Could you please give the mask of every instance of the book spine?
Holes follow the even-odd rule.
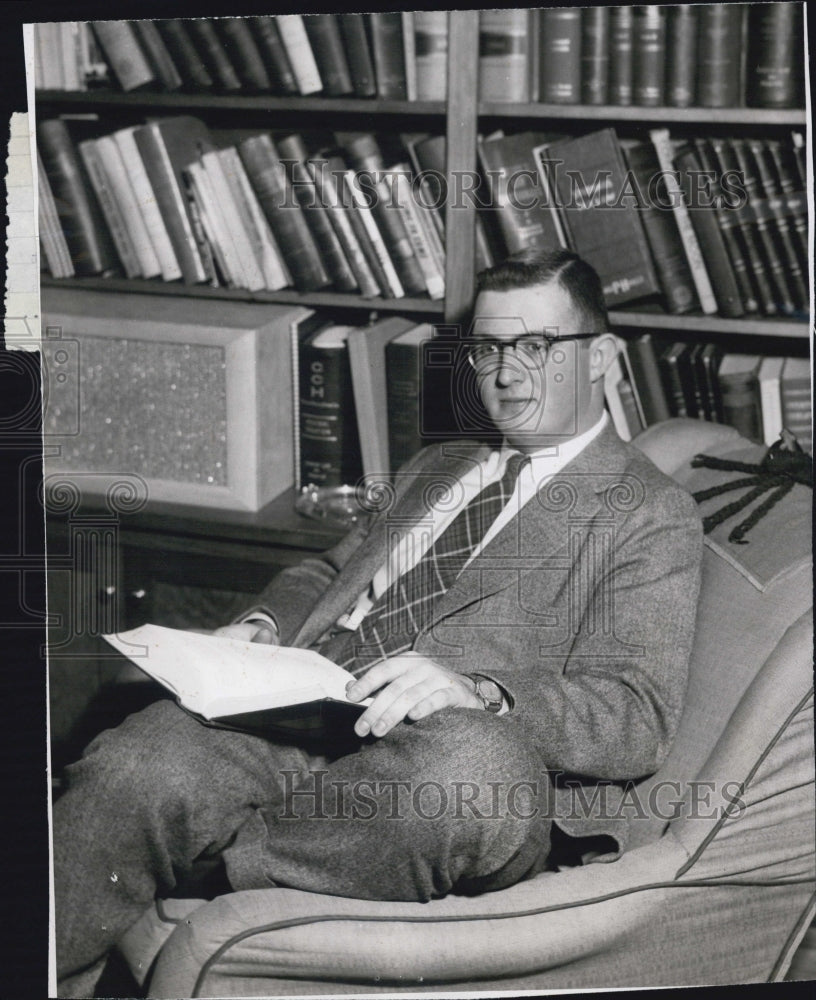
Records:
[[[111,68],[123,91],[130,91],[149,86],[155,82],[155,77],[148,61],[139,44],[138,39],[130,22],[126,21],[94,21],[92,25],[98,41]]]
[[[417,81],[416,48],[414,14],[411,10],[401,12],[403,51],[403,64],[405,68],[406,82],[406,98],[410,101],[417,101]]]
[[[82,89],[86,91],[89,87],[110,86],[110,73],[101,51],[95,35],[89,22],[78,22],[77,27],[77,39],[80,76],[83,83]]]
[[[80,77],[77,46],[77,37],[78,29],[77,22],[61,22],[58,26],[58,31],[61,53],[61,59],[63,74],[63,86],[65,90],[74,92],[86,89]]]
[[[668,8],[667,35],[666,100],[671,107],[691,107],[695,101],[696,76],[697,72],[697,12],[693,4],[678,4]]]
[[[610,53],[609,76],[609,100],[611,104],[621,106],[631,105],[633,98],[633,7],[615,6],[610,9]]]
[[[377,92],[376,78],[371,50],[366,32],[364,15],[356,13],[337,14],[348,63],[355,95],[361,98],[371,98],[376,96]]]
[[[541,41],[541,72],[539,84],[539,98],[543,103],[566,104],[576,104],[580,102],[581,86],[581,9],[563,8],[545,8],[540,11]]]
[[[41,158],[38,151],[38,221],[43,250],[47,257],[49,269],[54,277],[73,277],[74,271],[65,237],[60,225],[56,205]]]
[[[758,383],[756,377],[722,375],[720,371],[719,376],[720,390],[722,398],[723,422],[734,427],[745,437],[757,443],[762,443],[762,426]]]
[[[236,252],[239,272],[243,279],[242,286],[252,291],[257,291],[265,288],[265,280],[260,264],[260,250],[249,210],[244,201],[237,178],[229,169],[229,154],[224,150],[207,152],[200,158],[214,191],[216,202],[214,206],[223,218]]]
[[[372,52],[377,84],[377,96],[384,100],[407,100],[407,87],[402,36],[402,22],[400,13],[369,13],[368,19]]]
[[[182,77],[183,84],[191,89],[203,91],[212,89],[214,85],[213,79],[200,57],[187,31],[184,20],[170,18],[157,20],[155,24],[170,54]]]
[[[740,104],[740,58],[741,46],[734,42],[741,37],[741,26],[744,4],[719,3],[699,5],[697,102],[700,107],[732,107]]]
[[[724,423],[724,416],[718,374],[719,367],[722,359],[722,352],[716,344],[706,344],[701,353],[698,375],[705,388],[704,404],[707,417],[710,421]]]
[[[664,104],[665,89],[664,85],[666,50],[666,27],[664,10],[660,6],[650,5],[635,8],[633,23],[633,104],[641,106],[660,106]]]
[[[385,285],[384,295],[394,298],[404,297],[405,291],[393,261],[389,254],[365,193],[359,186],[359,176],[352,170],[347,170],[344,175],[345,189],[353,205],[352,214],[361,225],[361,230],[365,237],[366,245],[371,247],[376,263],[375,274]]]
[[[414,13],[417,90],[417,100],[422,101],[445,101],[447,97],[448,25],[448,11],[418,11]]]
[[[182,171],[192,209],[191,216],[201,231],[197,237],[201,255],[214,263],[216,284],[231,288],[245,287],[245,281],[239,265],[238,254],[231,230],[223,214],[221,201],[203,164],[199,162],[192,162]]]
[[[386,385],[388,405],[388,450],[392,470],[396,470],[421,449],[425,443],[421,433],[422,414],[421,409],[422,388],[421,367],[422,360],[421,345],[390,342],[386,347]]]
[[[707,392],[701,367],[700,356],[705,346],[702,342],[698,342],[691,349],[689,360],[690,374],[690,383],[692,391],[694,407],[697,417],[702,420],[712,420],[707,402]]]
[[[271,82],[262,58],[246,19],[242,18],[219,18],[214,22],[228,57],[245,89],[256,92],[267,92],[271,90]]]
[[[191,18],[185,22],[195,46],[213,78],[220,89],[226,92],[235,92],[241,90],[241,82],[229,57],[216,32],[213,22],[206,18]]]
[[[300,471],[301,483],[327,488],[356,483],[362,473],[362,465],[353,396],[348,348],[319,348],[308,342],[301,347],[299,380],[300,394]]]
[[[521,10],[479,11],[479,96],[481,101],[503,103],[525,103],[529,101],[529,56],[530,44],[528,11]]]
[[[348,94],[354,91],[349,67],[335,14],[309,14],[302,19],[314,56],[322,83],[324,93],[330,96],[338,96]]]
[[[101,159],[96,148],[95,140],[90,139],[79,143],[79,151],[111,234],[119,258],[127,278],[141,277],[141,269],[123,217],[115,200]]]
[[[659,371],[654,343],[650,334],[645,334],[628,343],[628,354],[631,368],[636,384],[637,392],[641,402],[646,426],[668,419],[671,415]]]
[[[155,75],[165,90],[172,91],[179,89],[182,85],[182,79],[170,54],[154,22],[150,20],[145,19],[130,22],[152,66]]]
[[[806,363],[801,375],[795,370],[791,370],[794,366],[799,367],[797,360],[788,358],[785,362],[782,373],[781,384],[781,400],[782,414],[785,428],[792,432],[804,450],[812,454],[812,408],[810,378]]]
[[[798,79],[801,74],[802,27],[799,12],[802,4],[789,2],[751,4],[749,11],[749,42],[746,104],[758,108],[788,108],[796,106],[800,97]]]
[[[251,29],[254,33],[259,51],[264,60],[270,81],[270,85],[275,92],[285,95],[295,95],[299,93],[297,82],[284,46],[274,16],[257,16],[250,18]]]
[[[214,230],[208,226],[207,205],[203,203],[190,177],[190,172],[195,166],[200,169],[200,164],[191,162],[187,168],[182,168],[178,178],[180,189],[183,193],[188,221],[193,242],[205,276],[203,280],[211,287],[220,287],[219,274],[225,274],[224,270],[218,273],[214,240]]]
[[[679,369],[677,356],[672,347],[661,355],[658,361],[658,367],[662,377],[665,395],[671,415],[677,417],[686,417],[690,416],[686,402],[686,398],[681,373]]]
[[[392,194],[403,213],[403,218],[412,248],[421,269],[430,299],[443,299],[445,291],[444,276],[438,269],[425,235],[418,208],[413,200],[410,177],[407,169],[389,173],[387,178]]]
[[[631,440],[645,428],[638,409],[638,404],[633,387],[628,380],[624,379],[619,384],[618,389],[621,405],[626,423],[629,429],[629,438],[626,440]]]
[[[271,140],[266,134],[249,138],[239,143],[238,149],[248,176],[291,273],[298,291],[314,291],[329,284],[329,278],[298,203],[291,189],[283,166],[278,158]]]
[[[783,421],[781,395],[779,374],[775,372],[771,375],[767,374],[763,370],[765,366],[764,362],[760,367],[759,380],[760,403],[764,443],[770,447],[780,436],[783,426]]]
[[[305,95],[321,92],[323,84],[310,42],[301,15],[276,15],[276,23],[293,72],[300,94]]]
[[[650,130],[650,139],[655,149],[680,236],[695,286],[702,311],[707,314],[717,313],[717,303],[708,273],[704,263],[701,249],[690,218],[673,164],[673,151],[668,130],[664,129]]]
[[[781,142],[768,140],[765,144],[774,166],[781,190],[785,200],[792,230],[792,236],[800,267],[803,273],[808,273],[808,218],[807,201],[804,191],[798,189],[796,171],[791,149],[784,147]]]
[[[606,105],[609,101],[609,55],[610,33],[610,10],[606,7],[583,8],[582,15],[582,37],[581,52],[582,82],[581,87],[582,103],[590,105]]]
[[[42,122],[37,128],[38,146],[49,183],[53,193],[62,230],[70,252],[73,266],[79,275],[112,273],[118,265],[115,249],[91,185],[64,121],[56,119]]]

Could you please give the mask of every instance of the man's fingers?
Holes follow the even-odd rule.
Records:
[[[387,659],[372,667],[361,677],[348,686],[346,692],[348,697],[354,700],[361,700],[395,679],[405,673],[413,665],[401,657],[396,657]]]
[[[425,699],[433,691],[433,679],[426,678],[416,683],[401,677],[390,684],[381,692],[358,720],[355,729],[358,735],[365,736],[370,732],[377,737],[383,736],[403,720],[414,706]]]

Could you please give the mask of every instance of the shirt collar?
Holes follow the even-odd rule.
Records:
[[[580,454],[601,432],[609,421],[605,409],[600,419],[588,430],[577,436],[557,445],[544,447],[530,454],[530,467],[536,479],[543,475],[551,475],[558,471]],[[501,467],[504,467],[509,456],[518,450],[504,442],[501,449]]]

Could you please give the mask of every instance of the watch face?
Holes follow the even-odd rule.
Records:
[[[502,692],[498,685],[494,682],[486,678],[480,678],[477,683],[477,690],[480,696],[485,700],[487,709],[495,712],[501,707],[503,700]]]

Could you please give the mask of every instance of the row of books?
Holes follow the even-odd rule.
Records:
[[[152,90],[227,93],[274,93],[286,96],[313,95],[406,100],[444,100],[446,95],[448,16],[444,10],[400,13],[280,15],[274,16],[45,23],[35,25],[35,81],[39,89],[75,91],[93,88],[103,83],[116,84],[124,91]]]
[[[674,140],[667,129],[651,129],[648,140],[620,139],[614,129],[607,128],[576,137],[541,132],[497,133],[480,138],[478,153],[486,191],[481,213],[497,257],[528,247],[566,246],[584,256],[600,273],[608,306],[660,295],[664,309],[677,315],[698,310],[733,318],[749,314],[804,316],[809,308],[805,142],[798,132],[788,141],[716,136]]]
[[[697,418],[732,425],[750,440],[769,445],[778,440],[783,428],[791,432],[803,449],[812,454],[812,417],[810,364],[808,358],[771,356],[724,352],[718,344],[702,342],[690,344],[647,333],[621,344],[621,352],[605,380],[605,395],[608,409],[619,434],[628,441],[646,427],[674,416]]]
[[[672,5],[492,10],[479,11],[479,96],[484,102],[613,105],[787,108],[802,105],[802,4],[785,3]],[[94,38],[86,22],[41,23],[35,31],[36,82],[42,89],[81,90],[106,81],[95,39],[121,90],[155,89],[341,96],[404,100],[445,100],[447,87],[448,13],[442,11],[91,22]]]
[[[299,133],[274,138],[266,133],[238,133],[236,142],[218,147],[207,127],[193,116],[175,116],[121,129],[109,135],[81,138],[81,125],[54,118],[38,124],[40,227],[44,261],[53,277],[96,274],[197,283],[256,291],[275,291],[291,285],[302,293],[328,287],[369,297],[445,296],[444,220],[432,201],[421,198],[406,157],[422,165],[445,153],[436,137],[415,136],[397,150],[407,160],[386,163],[376,138],[368,133],[321,135],[330,145],[310,150]]]

